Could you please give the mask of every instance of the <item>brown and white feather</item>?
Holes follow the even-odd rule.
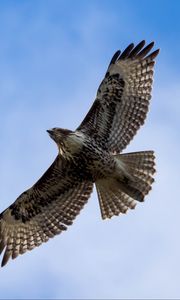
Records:
[[[153,176],[155,172],[155,157],[153,151],[142,151],[138,152],[123,154],[119,154],[115,157],[122,162],[127,166],[127,170],[131,176],[133,180],[126,184],[127,189],[125,191],[123,187],[119,182],[107,178],[96,181],[96,187],[98,195],[101,213],[103,219],[110,218],[115,215],[119,215],[121,213],[126,213],[128,209],[134,209],[136,205],[137,201],[144,201],[144,197],[148,194],[151,189],[151,186],[154,180]]]
[[[106,149],[114,153],[120,153],[129,143],[145,120],[148,111],[152,87],[155,58],[158,54],[159,50],[151,51],[154,45],[153,42],[145,47],[145,41],[141,41],[135,48],[133,44],[129,45],[121,55],[119,50],[116,52],[111,61],[104,79],[99,87],[96,98],[93,105],[78,129],[94,138],[96,142],[102,145]]]
[[[40,245],[44,242],[47,242],[49,238],[53,237],[58,234],[67,229],[67,226],[71,225],[76,217],[89,199],[93,186],[93,182],[84,181],[80,182],[78,178],[70,175],[74,171],[73,166],[62,161],[60,157],[57,157],[55,161],[37,183],[31,188],[18,197],[18,199],[6,210],[0,215],[0,254],[5,249],[2,263],[2,267],[6,264],[10,257],[15,258],[19,255]]]

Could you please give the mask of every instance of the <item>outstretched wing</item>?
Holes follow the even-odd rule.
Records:
[[[151,52],[151,50],[155,44],[153,42],[145,47],[145,41],[141,41],[135,48],[133,44],[130,44],[121,55],[119,50],[114,55],[111,61],[104,79],[99,87],[96,98],[90,110],[81,124],[77,129],[89,135],[93,138],[106,149],[115,153],[119,153],[125,148],[136,133],[140,126],[144,123],[150,102],[153,78],[154,60],[160,51],[158,50]]]
[[[75,166],[71,165],[69,161],[67,162],[58,156],[54,162],[50,167],[34,186],[20,195],[15,202],[0,215],[0,255],[5,248],[2,264],[3,267],[6,264],[10,257],[15,258],[20,254],[24,253],[28,250],[30,250],[58,234],[67,229],[67,226],[72,224],[74,219],[79,213],[90,196],[93,186],[93,182],[81,181],[76,174]]]

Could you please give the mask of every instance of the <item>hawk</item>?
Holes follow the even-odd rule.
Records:
[[[78,128],[74,131],[66,129],[56,128],[47,131],[58,147],[58,154],[51,166],[34,185],[19,196],[16,201],[0,214],[0,253],[4,252],[1,266],[6,264],[10,258],[14,259],[19,255],[40,245],[56,235],[67,229],[67,226],[71,225],[88,200],[95,184],[98,196],[101,213],[103,219],[124,213],[129,209],[134,209],[137,201],[144,202],[144,197],[150,191],[155,170],[155,157],[153,151],[144,151],[125,154],[120,154],[129,143],[145,120],[148,110],[151,94],[155,59],[160,50],[151,51],[154,45],[154,41],[146,46],[144,40],[137,45],[131,44],[122,52],[117,51],[112,58],[104,78],[98,89],[96,98],[91,108]]]

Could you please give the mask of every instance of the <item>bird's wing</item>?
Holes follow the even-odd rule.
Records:
[[[154,45],[153,42],[145,47],[145,41],[141,41],[135,48],[134,44],[130,44],[123,52],[117,51],[114,55],[109,65],[106,75],[98,89],[96,98],[90,110],[80,125],[77,129],[89,135],[93,138],[105,148],[114,153],[119,153],[125,148],[136,133],[140,126],[144,123],[150,102],[153,78],[153,73],[155,61],[154,60],[159,53],[159,49],[152,52],[151,51]]]
[[[58,234],[67,229],[67,225],[72,225],[73,221],[89,198],[93,188],[93,183],[86,181],[81,182],[77,177],[75,166],[72,166],[69,161],[67,162],[58,156],[54,162],[50,167],[34,186],[20,195],[15,202],[0,215],[0,254],[5,249],[2,263],[2,267],[6,264],[10,257],[15,258],[20,254],[24,254],[27,250],[31,250],[37,246]]]

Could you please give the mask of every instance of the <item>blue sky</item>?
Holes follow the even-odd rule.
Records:
[[[157,167],[156,182],[145,203],[137,205],[136,209],[123,216],[116,217],[108,221],[101,220],[96,193],[94,193],[85,208],[68,231],[36,249],[12,261],[4,268],[0,270],[0,299],[39,299],[43,298],[76,299],[91,298],[95,299],[164,298],[180,298],[180,241],[179,232],[180,224],[179,173],[180,163],[179,154],[180,142],[179,138],[180,126],[179,118],[180,112],[180,55],[180,21],[179,17],[180,1],[142,1],[138,0],[126,1],[99,1],[13,0],[0,0],[0,101],[1,105],[0,116],[1,135],[0,144],[0,178],[1,182],[0,197],[0,207],[1,211],[11,204],[20,193],[32,185],[49,166],[57,153],[56,145],[47,136],[46,129],[57,126],[64,128],[75,129],[78,125],[91,105],[98,87],[113,53],[118,49],[122,49],[132,42],[136,43],[143,39],[156,42],[156,47],[161,47],[161,52],[157,60],[152,102],[146,123],[126,150],[133,151],[155,149],[157,158]]]

